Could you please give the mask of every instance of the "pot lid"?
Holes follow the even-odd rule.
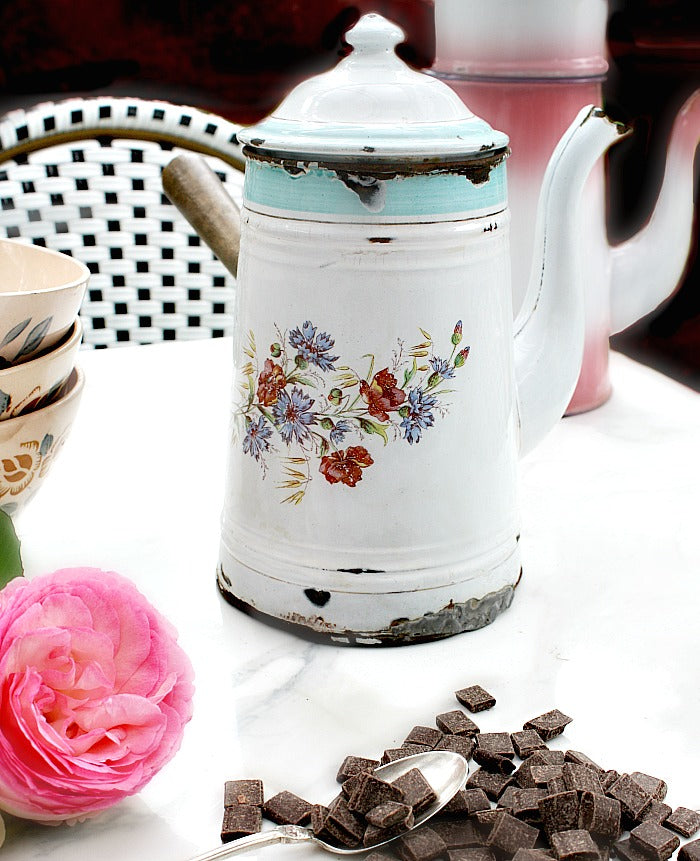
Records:
[[[309,79],[297,86],[267,119],[240,132],[239,140],[258,154],[285,158],[294,157],[340,160],[369,158],[373,160],[450,161],[480,158],[507,148],[508,136],[494,130],[483,120],[475,116],[446,84],[436,78],[413,70],[398,57],[394,48],[405,39],[401,28],[379,15],[372,13],[362,17],[345,36],[354,50],[332,70]]]

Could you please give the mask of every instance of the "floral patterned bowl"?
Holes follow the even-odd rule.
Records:
[[[42,484],[51,465],[66,440],[76,414],[84,385],[84,375],[77,366],[71,373],[62,396],[49,404],[0,423],[0,508],[13,516],[32,498]]]
[[[66,254],[14,240],[0,240],[0,367],[26,362],[57,343],[68,333],[76,318],[84,295],[90,271],[85,265]]]
[[[82,338],[82,325],[77,317],[71,330],[57,346],[26,362],[0,369],[0,421],[5,421],[24,413],[39,409],[60,396],[69,378],[75,364],[76,355]]]

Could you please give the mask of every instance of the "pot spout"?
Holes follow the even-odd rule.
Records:
[[[700,140],[700,90],[696,90],[684,104],[675,120],[670,138],[663,182],[654,211],[648,223],[638,234],[611,250],[611,330],[613,334],[626,328],[650,312],[672,293],[681,279],[686,265],[692,237],[694,209],[693,193],[694,179],[694,156]]]
[[[535,247],[529,285],[519,314],[515,322],[515,371],[520,429],[520,453],[525,454],[535,446],[563,415],[575,387],[582,360],[584,337],[584,285],[580,282],[579,201],[588,175],[596,161],[627,129],[611,122],[600,108],[589,106],[582,109],[555,149],[546,171],[540,195],[535,235]]]

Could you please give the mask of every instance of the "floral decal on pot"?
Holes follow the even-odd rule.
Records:
[[[15,508],[11,498],[21,493],[37,478],[45,474],[58,451],[65,441],[67,430],[57,441],[51,433],[45,434],[41,441],[33,440],[20,443],[16,451],[11,455],[0,458],[0,508],[10,513]]]
[[[319,474],[331,485],[354,488],[381,457],[369,451],[372,436],[380,438],[384,444],[404,442],[412,446],[420,443],[424,433],[448,412],[447,396],[455,390],[450,387],[469,356],[469,346],[462,347],[462,322],[458,320],[445,344],[447,349],[438,352],[431,334],[420,328],[421,340],[409,348],[401,338],[390,356],[379,362],[374,354],[365,354],[368,364],[366,373],[342,363],[334,338],[309,321],[286,332],[275,326],[275,337],[264,358],[260,358],[254,333],[249,331],[242,370],[241,400],[234,413],[243,451],[259,464],[264,478],[268,473],[271,456],[282,452],[279,488],[288,493],[281,501],[296,504],[301,502],[312,479]]]

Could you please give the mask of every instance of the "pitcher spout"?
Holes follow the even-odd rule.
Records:
[[[680,282],[687,263],[693,232],[694,202],[694,156],[700,140],[700,90],[696,90],[684,104],[675,120],[670,138],[663,182],[652,216],[644,228],[629,240],[611,249],[611,283],[610,298],[611,328],[612,333],[621,331],[652,311],[673,292]]]
[[[520,429],[520,450],[523,455],[534,447],[563,415],[575,387],[582,360],[584,339],[584,287],[581,276],[580,256],[579,203],[587,177],[599,157],[628,130],[610,121],[600,108],[589,106],[582,109],[555,149],[545,174],[539,200],[533,261],[529,284],[521,309],[515,322],[515,371]]]

